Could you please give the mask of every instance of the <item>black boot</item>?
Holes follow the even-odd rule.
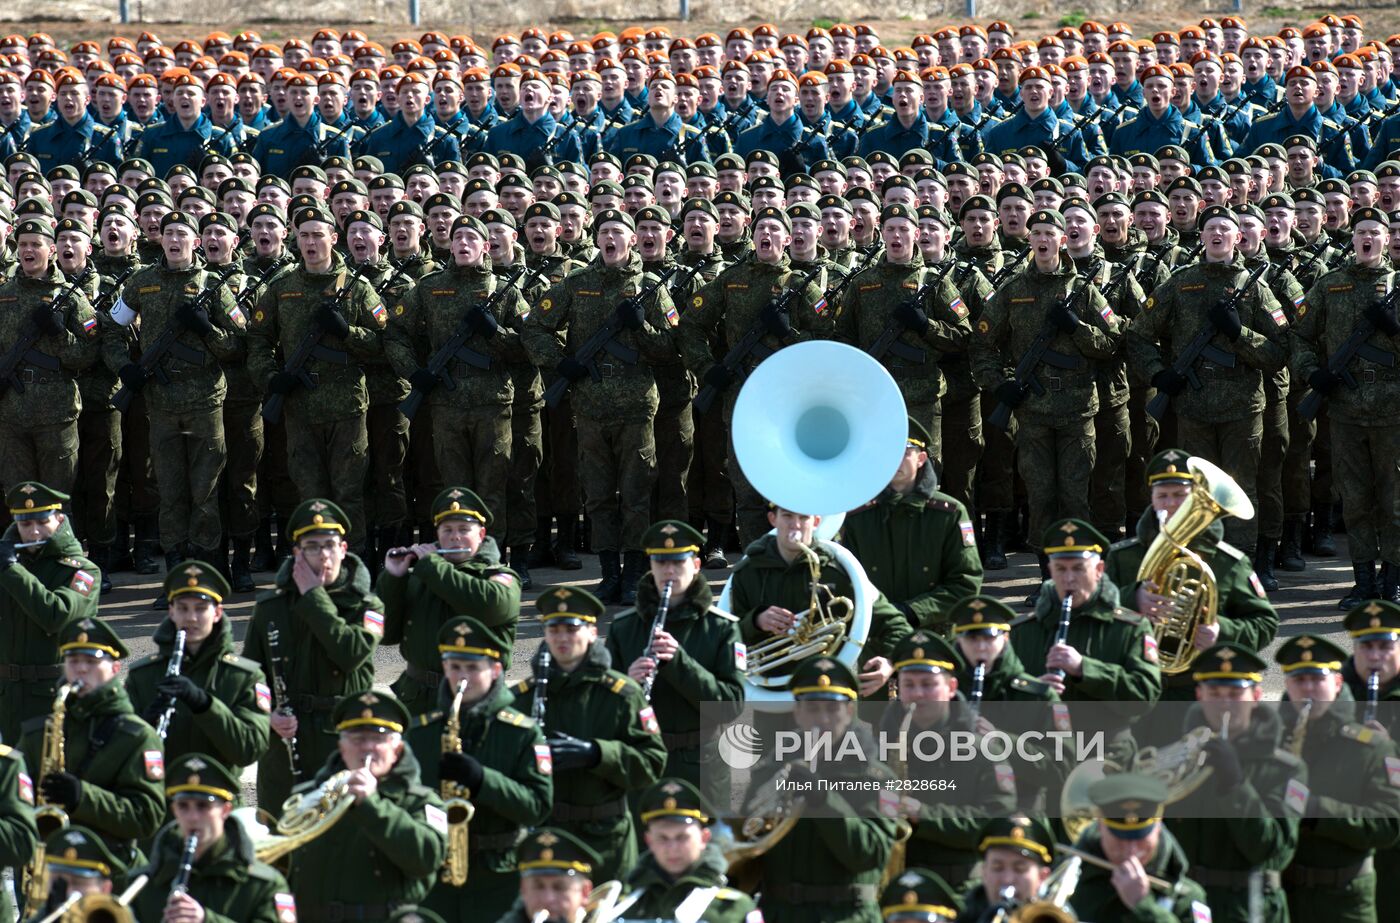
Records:
[[[1367,562],[1353,562],[1354,585],[1347,595],[1338,603],[1338,608],[1343,611],[1348,611],[1355,608],[1365,601],[1378,597],[1380,590],[1377,580],[1375,561]]]
[[[1313,520],[1309,538],[1309,549],[1312,554],[1319,557],[1336,557],[1337,549],[1332,533],[1331,504],[1315,505],[1312,512]]]
[[[165,571],[168,576],[187,556],[183,546],[165,552]],[[161,611],[167,610],[169,605],[163,586],[157,591],[157,595],[152,605],[153,609]]]
[[[636,604],[639,583],[648,570],[648,558],[642,551],[630,550],[624,553],[624,566],[622,574],[622,589],[620,601],[623,606],[632,606]]]
[[[253,545],[253,553],[250,565],[251,569],[256,572],[264,572],[273,570],[276,564],[272,539],[273,522],[271,516],[261,519],[254,534]]]
[[[252,544],[248,539],[232,539],[231,585],[235,593],[246,593],[254,591],[256,587],[250,567],[250,560]]]
[[[532,578],[529,572],[529,565],[532,546],[528,545],[511,547],[509,553],[510,567],[520,577],[522,590],[530,590],[534,586]]]
[[[156,517],[146,516],[137,521],[133,570],[137,574],[145,576],[157,574],[159,570],[159,564],[156,557],[158,546],[158,527]]]
[[[119,519],[116,522],[115,534],[108,559],[108,567],[114,572],[129,571],[133,568],[131,529],[126,521]]]
[[[1273,562],[1278,543],[1275,539],[1260,536],[1257,541],[1257,546],[1253,560],[1255,572],[1266,592],[1273,592],[1279,589],[1279,584],[1273,572]]]
[[[1040,581],[1035,585],[1030,593],[1023,602],[1024,607],[1035,609],[1045,582],[1050,579],[1048,557],[1043,553],[1038,555],[1040,575]]]
[[[528,567],[549,567],[555,565],[555,554],[551,538],[554,520],[550,517],[537,517],[536,534],[536,539],[532,546],[527,563]]]
[[[569,514],[558,518],[558,530],[553,551],[556,565],[560,570],[578,570],[582,568],[582,563],[578,555],[577,549],[578,518],[576,514]]]
[[[730,567],[722,548],[725,526],[713,520],[707,520],[705,529],[706,539],[701,551],[702,566],[706,569],[715,570],[724,570]]]
[[[1008,563],[1004,547],[1004,522],[1007,517],[1006,513],[989,511],[986,515],[986,520],[984,530],[984,538],[985,548],[983,562],[984,570],[1002,570],[1007,568]]]
[[[1385,601],[1395,603],[1400,601],[1400,565],[1382,561],[1380,572],[1380,589],[1379,598]]]
[[[582,518],[576,533],[574,547],[577,552],[584,554],[593,554],[596,550],[592,547],[591,526],[591,520],[587,514],[583,513]]]
[[[90,561],[100,570],[100,595],[105,596],[113,592],[113,585],[110,574],[110,566],[112,558],[111,546],[94,543],[89,554]]]
[[[595,596],[605,604],[611,605],[620,602],[622,590],[621,561],[619,551],[600,551],[598,555],[602,574],[602,578],[593,591]]]
[[[1302,538],[1306,523],[1302,518],[1291,518],[1284,521],[1282,541],[1279,546],[1276,563],[1282,570],[1290,572],[1300,572],[1306,570],[1306,563],[1302,555]]]

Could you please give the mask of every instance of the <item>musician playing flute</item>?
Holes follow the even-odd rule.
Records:
[[[656,523],[643,534],[642,542],[650,563],[650,574],[639,583],[637,605],[616,615],[605,642],[614,665],[651,692],[650,698],[668,755],[664,774],[701,786],[701,761],[713,761],[718,754],[711,742],[702,739],[701,703],[743,701],[741,678],[748,658],[739,631],[737,617],[715,607],[709,582],[701,578],[703,535],[684,522],[668,520]],[[669,584],[669,603],[662,616],[660,603]],[[707,776],[711,780],[726,773],[719,770]]]
[[[173,760],[166,777],[166,795],[175,819],[157,833],[148,867],[138,871],[150,877],[131,905],[137,920],[164,923],[295,923],[296,905],[283,874],[256,859],[251,835],[242,824],[231,821],[232,811],[239,805],[239,776],[208,754],[191,753]],[[195,837],[195,847],[189,871],[183,870],[188,840]]]
[[[503,682],[503,661],[509,646],[505,633],[466,616],[452,619],[438,632],[441,680],[436,709],[415,719],[406,739],[418,759],[423,784],[438,791],[444,780],[466,787],[475,810],[468,827],[468,880],[460,887],[439,879],[422,905],[448,919],[495,920],[508,910],[518,893],[517,846],[525,830],[543,824],[553,806],[553,761],[539,723],[511,706],[515,696]],[[456,738],[462,751],[449,746],[445,737],[454,706],[457,716]]]
[[[442,677],[440,662],[440,633],[445,624],[457,616],[470,615],[499,638],[503,667],[509,669],[521,597],[519,577],[502,564],[500,550],[488,532],[493,513],[476,493],[461,486],[448,486],[434,500],[430,510],[438,541],[388,549],[376,588],[385,605],[385,644],[397,644],[406,664],[404,672],[391,688],[413,715],[441,707],[438,694]]]

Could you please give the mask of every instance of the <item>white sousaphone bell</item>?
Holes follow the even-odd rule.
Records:
[[[833,541],[847,511],[865,505],[888,485],[903,458],[908,434],[907,411],[903,397],[890,374],[876,359],[855,347],[831,341],[810,341],[787,347],[769,357],[749,375],[738,396],[731,419],[734,450],[742,472],[759,494],[782,508],[823,516],[813,542],[827,552],[851,579],[853,598],[799,613],[797,625],[787,635],[774,637],[750,648],[744,683],[748,701],[789,701],[788,683],[794,667],[808,657],[825,653],[859,673],[859,654],[870,630],[871,612],[877,591],[853,554]],[[729,611],[731,587],[727,582],[717,604]]]

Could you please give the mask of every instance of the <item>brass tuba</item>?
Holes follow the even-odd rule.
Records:
[[[1197,653],[1193,643],[1197,626],[1213,624],[1216,620],[1218,603],[1216,577],[1206,561],[1188,546],[1217,520],[1228,515],[1247,520],[1254,517],[1254,505],[1232,478],[1217,466],[1199,457],[1190,457],[1185,464],[1193,477],[1190,496],[1168,520],[1163,513],[1159,533],[1148,549],[1138,572],[1137,581],[1154,583],[1157,593],[1171,600],[1166,615],[1153,625],[1163,674],[1178,674],[1188,670]]]
[[[735,402],[732,420],[735,457],[756,492],[785,508],[824,515],[813,544],[830,555],[853,585],[851,598],[838,597],[818,581],[821,567],[812,548],[806,556],[813,575],[809,608],[790,632],[749,648],[744,683],[747,702],[790,701],[787,685],[795,666],[809,656],[828,655],[857,670],[860,651],[870,631],[876,589],[855,557],[832,541],[846,511],[865,505],[888,485],[903,456],[907,434],[907,410],[900,390],[884,367],[862,350],[832,341],[809,341],[785,348],[766,359],[749,375]],[[729,610],[730,587],[727,583],[716,605]]]
[[[324,834],[335,825],[354,804],[354,799],[348,794],[349,768],[333,774],[317,787],[302,793],[292,795],[284,802],[274,835],[259,819],[255,809],[250,807],[236,809],[233,814],[243,825],[253,842],[255,858],[261,862],[271,864]],[[370,764],[371,757],[366,757],[365,768]]]
[[[91,894],[83,896],[72,904],[61,916],[62,923],[136,923],[136,919],[130,908],[130,904],[149,881],[149,877],[143,874],[136,878],[128,888],[119,896],[107,894]]]
[[[442,882],[460,888],[467,881],[469,848],[468,825],[476,810],[469,800],[471,793],[465,786],[445,779],[440,782],[441,796],[445,804],[448,827],[447,853],[440,875]],[[441,743],[441,753],[462,752],[460,710],[467,683],[463,680],[456,692],[445,720]]]
[[[38,837],[34,854],[25,870],[26,882],[24,918],[37,916],[48,896],[48,878],[45,866],[46,839],[54,832],[69,826],[69,817],[61,807],[49,804],[41,791],[37,795],[37,807],[35,814]],[[66,764],[64,724],[67,698],[82,688],[83,682],[79,681],[60,685],[53,703],[50,716],[45,719],[38,779],[42,779],[52,773],[64,773]]]

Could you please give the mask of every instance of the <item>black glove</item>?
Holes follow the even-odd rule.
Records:
[[[425,393],[429,393],[440,383],[441,379],[439,375],[432,372],[426,368],[418,368],[409,377],[409,383],[413,389]]]
[[[156,728],[164,712],[165,704],[161,697],[158,696],[149,703],[141,712],[140,716],[151,728]]]
[[[1240,337],[1243,327],[1237,308],[1227,302],[1221,302],[1211,308],[1208,317],[1213,326],[1228,339],[1232,341],[1236,340]]]
[[[7,570],[12,566],[16,564],[18,559],[14,541],[4,540],[0,542],[0,572]]]
[[[458,752],[448,752],[441,755],[439,766],[439,775],[441,779],[455,782],[468,788],[472,793],[476,793],[484,779],[484,770],[479,760],[471,755]]]
[[[322,306],[318,316],[318,321],[325,333],[344,338],[349,335],[349,325],[344,315],[333,302],[325,302]]]
[[[1204,744],[1205,764],[1213,768],[1217,794],[1225,794],[1234,790],[1244,781],[1244,771],[1234,747],[1228,741],[1217,738],[1213,738]]]
[[[197,715],[208,711],[212,704],[212,696],[189,677],[181,675],[163,677],[157,684],[157,692],[185,704]]]
[[[554,769],[562,771],[577,769],[590,769],[597,766],[601,761],[601,750],[597,742],[585,740],[560,732],[551,732],[547,742],[551,752]]]
[[[1315,391],[1327,396],[1343,382],[1341,376],[1335,374],[1325,367],[1320,367],[1309,375],[1307,380],[1310,387]]]
[[[285,395],[292,391],[301,383],[299,377],[291,372],[279,371],[273,376],[269,385],[269,393]]]
[[[716,363],[707,370],[703,377],[704,382],[719,391],[723,391],[733,383],[735,376],[721,363]]]
[[[577,381],[589,375],[587,367],[573,356],[566,356],[559,363],[556,368],[557,373],[571,382]]]
[[[52,307],[47,301],[34,309],[31,316],[32,321],[39,330],[45,334],[56,335],[62,334],[65,330],[61,310]]]
[[[762,316],[762,321],[767,332],[776,337],[783,339],[792,334],[792,325],[787,312],[777,310],[771,305],[764,309]]]
[[[206,336],[214,331],[213,325],[209,318],[208,310],[191,302],[186,302],[177,309],[175,316],[183,328],[200,336]]]
[[[1176,396],[1184,390],[1188,382],[1186,378],[1171,368],[1164,368],[1152,376],[1151,385],[1158,390],[1166,393],[1171,396]]]
[[[138,365],[134,363],[127,363],[118,370],[118,377],[127,388],[133,391],[140,390],[144,385],[147,379],[147,373]]]
[[[59,805],[69,811],[74,810],[79,803],[81,796],[81,782],[76,775],[65,772],[47,774],[41,781],[40,786],[46,800],[51,803]]]
[[[1013,409],[1019,407],[1024,401],[1026,394],[1025,390],[1015,380],[1008,380],[997,387],[994,394],[998,401]]]
[[[634,330],[641,330],[645,322],[645,308],[637,298],[628,298],[616,307],[616,316],[619,322],[624,328]]]
[[[1389,336],[1400,335],[1400,322],[1393,308],[1386,309],[1381,302],[1376,302],[1367,306],[1363,312],[1364,317],[1368,320],[1380,331]]]
[[[1061,332],[1072,334],[1079,326],[1081,322],[1072,309],[1064,305],[1059,305],[1050,316],[1051,321]]]
[[[470,319],[469,323],[473,332],[487,338],[494,336],[499,328],[499,322],[492,312],[486,310],[474,311],[469,315]]]
[[[907,300],[900,303],[893,313],[893,317],[905,327],[912,331],[922,333],[928,328],[928,314],[916,304]]]

